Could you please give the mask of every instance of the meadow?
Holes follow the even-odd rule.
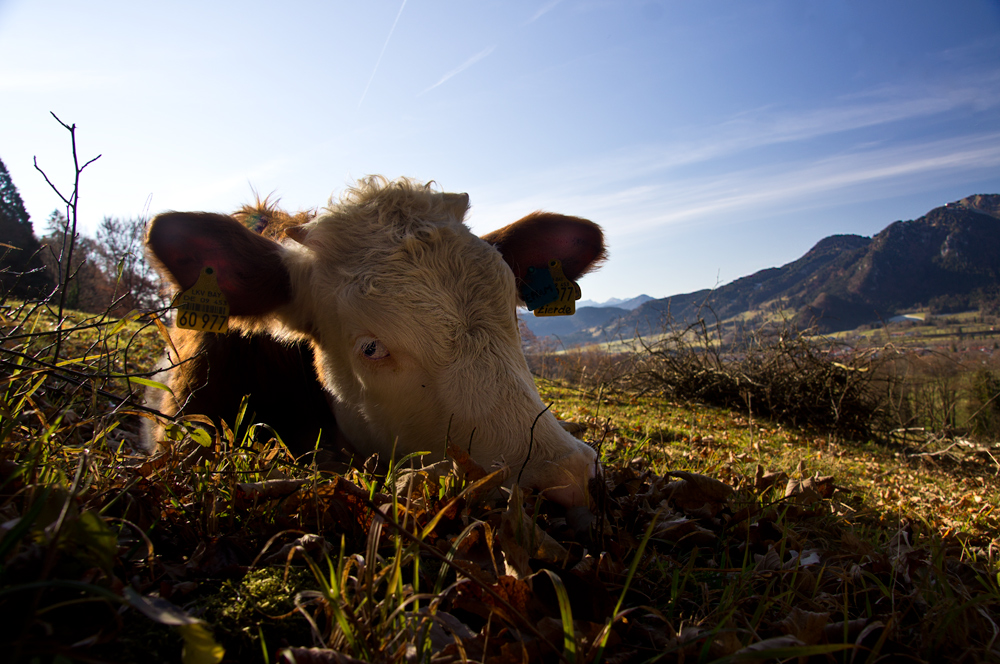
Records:
[[[772,354],[706,354],[704,345],[689,348],[701,361],[655,345],[629,356],[582,352],[530,358],[539,367],[538,387],[546,403],[598,449],[605,475],[590,486],[593,511],[568,511],[517,490],[498,489],[504,472],[479,467],[452,445],[453,472],[440,478],[405,472],[405,461],[383,473],[364,461],[335,475],[298,463],[264,422],[237,441],[230,428],[206,434],[195,417],[179,425],[188,432],[153,456],[138,453],[140,423],[153,415],[141,405],[168,332],[154,316],[134,314],[122,318],[53,310],[45,304],[6,300],[2,307],[0,418],[0,642],[9,662],[356,662],[744,662],[996,661],[1000,654],[1000,456],[996,439],[963,430],[889,426],[878,401],[865,418],[815,406],[859,384],[858,409],[880,382],[860,379],[875,356],[845,357],[814,349],[815,371],[795,374]],[[670,370],[715,377],[701,400],[679,393]],[[736,399],[718,406],[722,371],[744,377]],[[750,389],[755,361],[772,378],[769,401]],[[787,403],[809,402],[808,388],[820,390],[810,411],[789,410]],[[804,337],[783,344],[799,360]],[[780,385],[799,398],[777,398]]]

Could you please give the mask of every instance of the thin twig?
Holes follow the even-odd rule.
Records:
[[[58,362],[64,336],[61,329],[64,319],[66,301],[72,269],[72,260],[77,237],[78,210],[80,177],[84,169],[102,156],[100,154],[80,166],[76,142],[76,124],[68,125],[56,116],[54,112],[49,112],[57,122],[70,132],[74,170],[74,179],[73,190],[68,198],[62,194],[39,165],[36,156],[34,160],[35,169],[39,171],[52,190],[56,193],[67,207],[67,216],[63,231],[63,244],[58,261],[61,285],[57,321],[57,333],[53,359]],[[65,274],[62,266],[65,258]]]

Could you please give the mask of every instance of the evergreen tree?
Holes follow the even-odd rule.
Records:
[[[29,215],[4,163],[0,159],[0,296],[29,297],[38,297],[47,294],[52,285],[40,256],[41,245],[34,235]]]

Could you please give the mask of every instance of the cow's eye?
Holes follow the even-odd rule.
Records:
[[[388,350],[382,342],[376,339],[364,341],[361,347],[361,351],[364,356],[373,360],[383,359],[389,355]]]

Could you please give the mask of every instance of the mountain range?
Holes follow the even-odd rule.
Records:
[[[835,235],[822,239],[802,257],[783,266],[762,270],[717,288],[645,301],[635,308],[579,306],[574,317],[544,319],[527,316],[525,321],[536,336],[559,335],[565,344],[584,343],[605,339],[619,329],[636,330],[644,334],[659,331],[668,315],[676,324],[684,325],[702,317],[725,320],[739,316],[745,320],[774,311],[799,324],[815,326],[825,332],[843,330],[888,319],[903,312],[919,309],[940,313],[980,307],[991,309],[1000,306],[1000,194],[974,195],[934,209],[918,219],[893,222],[875,236]]]

